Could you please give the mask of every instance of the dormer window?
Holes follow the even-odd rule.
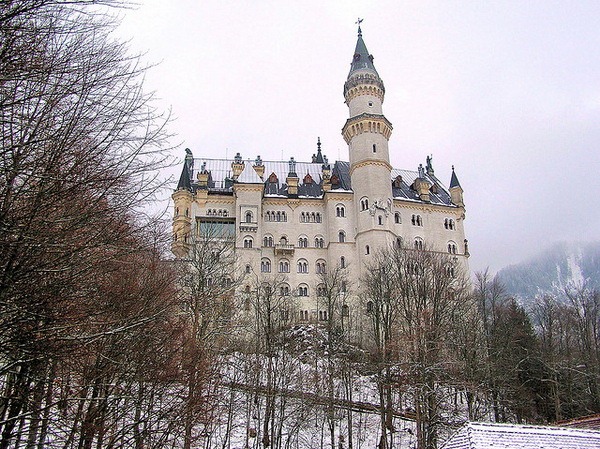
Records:
[[[312,184],[313,182],[313,180],[309,173],[304,178],[303,182],[305,183],[303,184]]]
[[[278,178],[276,174],[274,172],[269,176],[268,181],[270,183],[276,183],[278,182]]]

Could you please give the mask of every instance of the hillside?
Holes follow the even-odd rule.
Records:
[[[504,268],[498,272],[498,277],[505,285],[508,293],[521,298],[526,298],[545,293],[553,292],[560,290],[569,285],[578,285],[584,282],[591,288],[600,288],[600,242],[564,242],[555,244],[530,260]]]

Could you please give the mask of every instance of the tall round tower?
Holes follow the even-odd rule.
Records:
[[[391,173],[392,168],[389,161],[388,141],[392,131],[392,125],[383,114],[382,107],[385,91],[385,87],[373,64],[373,56],[369,53],[363,40],[360,25],[358,31],[358,38],[349,74],[344,86],[345,101],[349,108],[350,116],[342,130],[343,136],[349,146],[350,174],[355,203],[357,229],[355,238],[360,260],[365,260],[361,256],[369,254],[393,241],[391,210],[393,202],[392,198]]]

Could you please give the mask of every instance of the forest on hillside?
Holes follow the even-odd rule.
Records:
[[[162,116],[143,89],[144,65],[111,35],[115,25],[111,10],[124,5],[116,0],[21,0],[0,3],[0,108],[2,139],[0,174],[0,449],[19,448],[107,449],[112,448],[347,448],[438,447],[451,430],[466,420],[544,423],[600,412],[600,293],[583,284],[531,299],[527,310],[507,294],[499,281],[482,272],[472,281],[454,265],[451,255],[394,247],[375,255],[362,280],[347,279],[344,267],[330,267],[321,274],[318,297],[321,320],[298,325],[295,297],[281,290],[285,277],[236,274],[233,243],[208,233],[190,242],[190,259],[182,263],[168,258],[170,233],[162,219],[147,215],[148,207],[161,191],[160,170],[168,163],[166,146],[168,117]],[[253,286],[238,295],[242,282]]]

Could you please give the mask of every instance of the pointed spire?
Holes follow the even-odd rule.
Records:
[[[368,70],[373,72],[378,75],[373,63],[373,57],[368,51],[362,37],[362,31],[360,25],[363,19],[359,19],[357,23],[359,24],[358,31],[358,37],[353,58],[351,65],[351,69],[348,76],[349,78],[355,71],[362,70]]]
[[[177,191],[181,189],[192,191],[191,181],[193,169],[193,156],[191,151],[189,148],[185,148],[186,156],[184,161],[184,165],[179,180],[177,187]]]
[[[450,184],[450,188],[456,187],[460,187],[461,188],[459,181],[455,172],[454,165],[452,165],[452,172]]]
[[[317,148],[317,153],[313,161],[315,163],[319,163],[323,164],[324,163],[323,154],[322,156],[321,146],[320,137],[318,137]]]

